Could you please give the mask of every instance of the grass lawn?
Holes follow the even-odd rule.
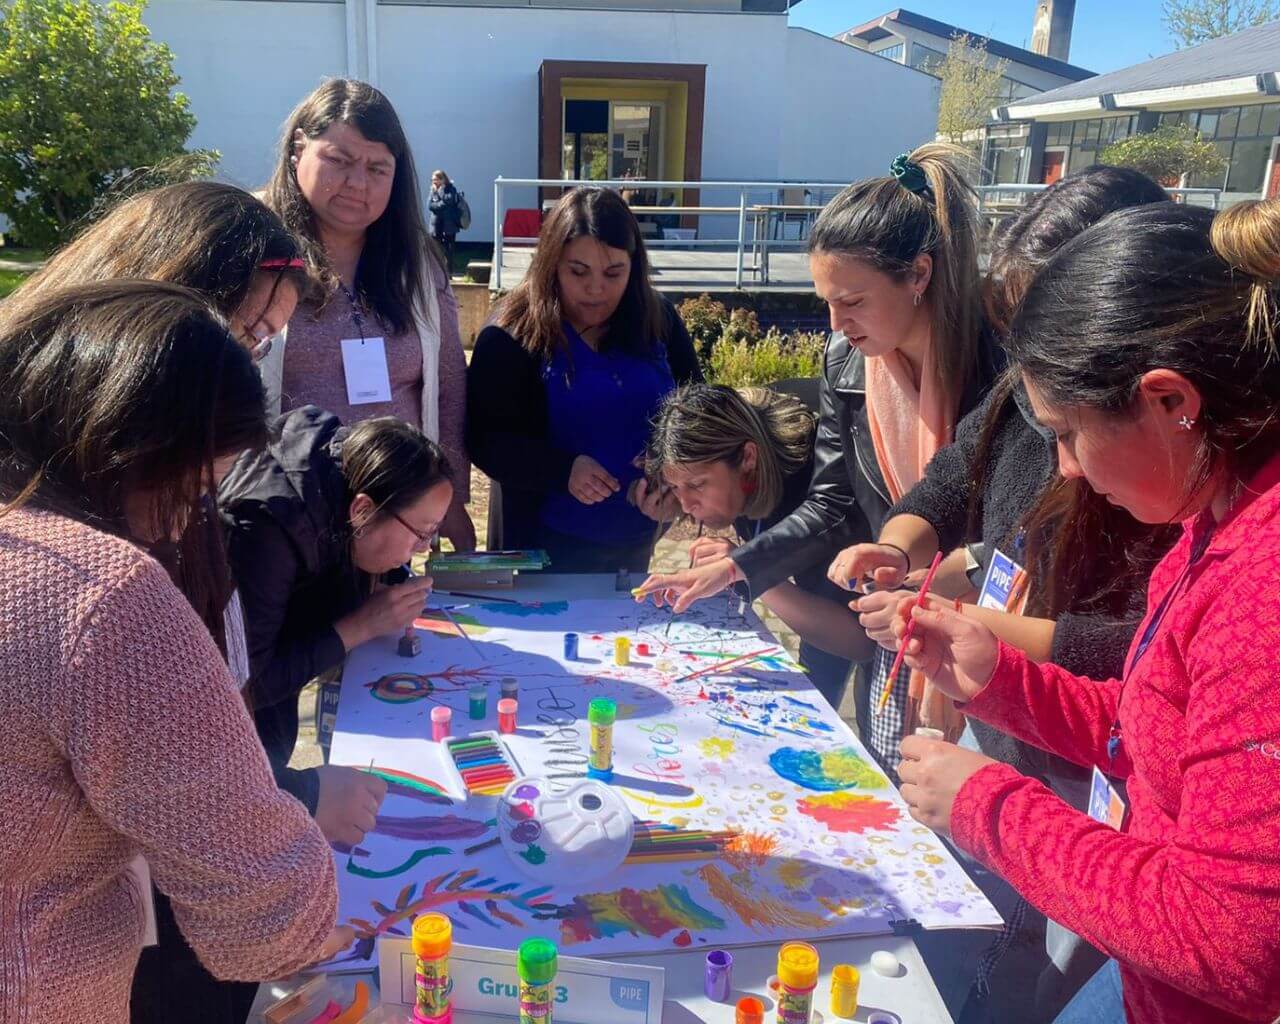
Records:
[[[46,259],[46,253],[42,250],[4,245],[0,247],[0,260],[24,263],[37,263]]]
[[[19,286],[29,275],[20,271],[4,270],[0,270],[0,298],[7,296]]]

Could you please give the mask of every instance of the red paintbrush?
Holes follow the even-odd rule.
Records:
[[[916,623],[913,617],[908,619],[908,624],[876,709],[876,715],[883,713],[893,689],[896,678],[904,659],[907,646],[913,635]],[[918,595],[914,602],[914,606],[922,606],[944,555],[940,550],[935,556]]]

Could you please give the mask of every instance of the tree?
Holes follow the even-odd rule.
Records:
[[[1099,155],[1099,162],[1108,165],[1133,168],[1169,187],[1176,186],[1183,175],[1204,177],[1222,174],[1226,167],[1226,160],[1213,144],[1204,140],[1187,125],[1163,125],[1155,130],[1121,139],[1105,148]]]
[[[992,109],[998,104],[1003,86],[1003,77],[1008,67],[1008,60],[991,61],[984,41],[975,41],[962,33],[951,41],[946,58],[924,69],[940,78],[942,82],[939,108],[938,135],[952,143],[974,145],[972,133],[982,129],[990,119]]]
[[[133,187],[208,173],[218,156],[212,151],[185,152],[183,147],[196,123],[185,95],[170,93],[180,80],[174,71],[172,51],[153,41],[141,18],[146,0],[114,0],[103,5],[90,0],[6,0],[0,14],[0,210],[27,244],[45,246],[64,240],[102,197],[122,183]]]
[[[1172,35],[1178,48],[1186,48],[1280,18],[1280,0],[1163,0],[1163,18],[1165,25]]]

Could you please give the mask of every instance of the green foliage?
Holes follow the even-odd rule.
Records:
[[[706,293],[696,298],[690,298],[681,303],[677,311],[690,335],[699,354],[703,356],[709,354],[712,345],[719,339],[729,318],[729,312],[723,304],[710,298]]]
[[[938,134],[953,144],[972,143],[972,133],[981,129],[990,119],[992,109],[998,104],[1003,84],[1003,77],[1009,66],[1008,60],[992,61],[988,54],[985,41],[975,41],[963,33],[951,41],[946,58],[939,63],[925,69],[942,80],[939,104]]]
[[[102,5],[91,0],[6,0],[0,11],[0,211],[9,217],[18,236],[29,246],[51,245],[63,240],[115,185],[128,190],[208,173],[218,154],[207,151],[185,153],[183,147],[195,124],[186,96],[170,93],[180,80],[173,70],[173,55],[167,46],[153,42],[141,18],[146,0],[113,0]]]
[[[1280,0],[1166,0],[1163,4],[1163,18],[1165,26],[1174,37],[1178,48],[1186,48],[1280,18]]]
[[[707,376],[711,382],[738,387],[750,385],[767,385],[780,380],[797,377],[815,377],[820,375],[826,336],[823,332],[796,332],[789,335],[771,327],[766,334],[753,342],[725,335],[713,345],[707,367]]]
[[[1168,186],[1176,185],[1181,176],[1206,177],[1220,174],[1226,169],[1226,160],[1212,143],[1206,141],[1187,125],[1164,125],[1154,130],[1122,139],[1104,148],[1099,157],[1099,163],[1135,169]]]

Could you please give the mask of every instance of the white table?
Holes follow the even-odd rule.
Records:
[[[841,1020],[830,1014],[830,971],[837,963],[852,963],[861,974],[856,1021],[866,1022],[870,1010],[892,1010],[904,1024],[951,1024],[951,1019],[914,942],[909,937],[875,936],[813,941],[822,959],[822,973],[814,1001],[825,1023]],[[750,994],[762,999],[768,1011],[766,1020],[773,1022],[772,1000],[768,998],[767,980],[776,970],[777,945],[732,948],[734,992],[729,1003],[721,1004],[708,1001],[703,992],[705,950],[681,951],[614,958],[665,968],[666,980],[663,1024],[733,1024],[735,1001]],[[556,600],[610,597],[616,595],[614,576],[531,574],[519,577],[515,589],[522,599]],[[899,977],[885,978],[870,968],[870,956],[879,949],[894,953],[901,965]],[[263,1008],[287,992],[287,986],[262,985],[249,1021],[257,1021]],[[459,1011],[454,1014],[455,1024],[478,1024],[509,1019]],[[369,981],[368,973],[336,976],[348,991],[358,977]],[[509,592],[496,590],[484,593],[503,597]],[[625,589],[641,582],[636,576]]]

